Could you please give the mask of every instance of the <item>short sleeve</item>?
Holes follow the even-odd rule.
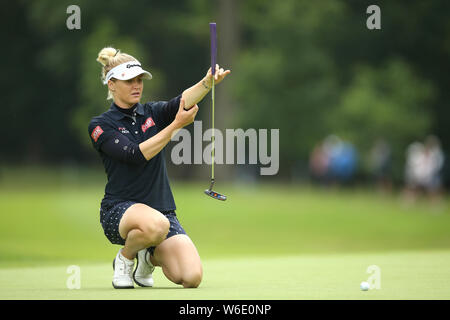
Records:
[[[154,118],[155,123],[160,131],[169,125],[174,120],[176,115],[178,111],[181,98],[181,94],[176,97],[168,101],[164,101],[156,102],[151,104],[152,111]]]

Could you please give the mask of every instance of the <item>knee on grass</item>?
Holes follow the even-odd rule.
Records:
[[[185,288],[197,288],[200,284],[202,280],[202,272],[200,271],[196,271],[188,273],[181,275],[176,283],[181,285]]]

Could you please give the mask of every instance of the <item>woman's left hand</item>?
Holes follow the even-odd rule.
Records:
[[[221,82],[227,75],[231,73],[231,71],[229,70],[224,70],[222,67],[221,69],[217,63],[214,77],[214,83],[217,84]],[[206,82],[210,85],[208,86],[212,86],[212,76],[211,69],[210,67],[205,78]]]

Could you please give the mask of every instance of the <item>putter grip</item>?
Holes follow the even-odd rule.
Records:
[[[216,23],[210,23],[210,27],[211,45],[211,69],[212,75],[215,75],[217,50],[216,41]]]

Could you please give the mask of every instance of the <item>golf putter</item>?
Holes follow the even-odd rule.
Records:
[[[214,111],[215,89],[214,80],[216,65],[216,56],[217,52],[216,48],[216,23],[210,23],[211,47],[211,62],[212,84],[212,148],[211,153],[212,161],[211,166],[212,164],[211,183],[209,189],[205,190],[205,194],[213,198],[219,200],[224,201],[228,198],[226,196],[217,192],[213,191],[213,187],[215,182],[214,173],[214,163],[215,147],[214,124]]]
[[[225,195],[218,193],[212,190],[215,181],[213,180],[215,179],[211,179],[211,183],[209,189],[207,189],[204,191],[206,195],[207,195],[218,200],[220,200],[224,201],[228,198]]]

